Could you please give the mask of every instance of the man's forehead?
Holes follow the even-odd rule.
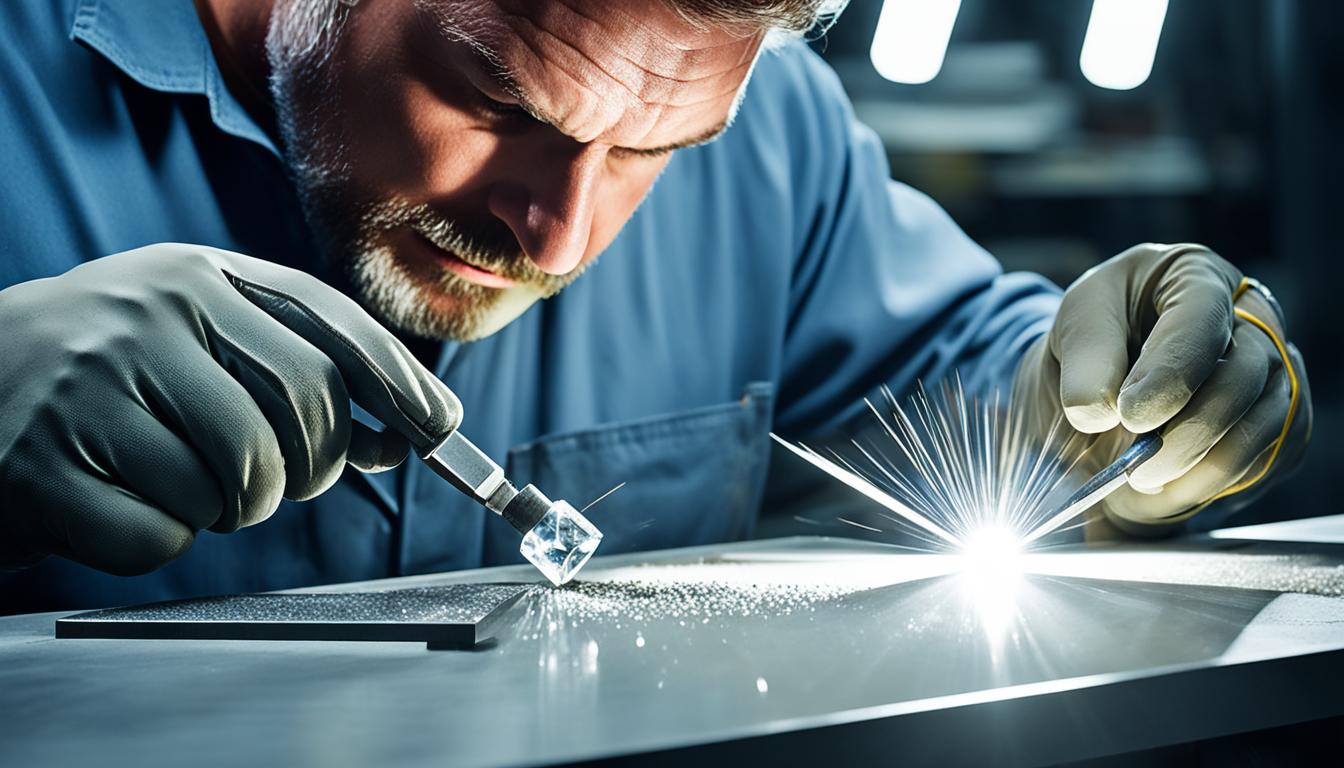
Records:
[[[727,118],[758,51],[763,34],[732,30],[701,28],[688,22],[661,0],[497,0],[490,2],[421,2],[438,14],[438,21],[482,51],[498,74],[503,73],[549,121],[579,141],[599,141],[621,147],[649,148],[675,145],[710,132]]]

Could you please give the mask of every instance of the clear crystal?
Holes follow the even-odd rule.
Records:
[[[602,539],[602,533],[573,506],[562,500],[553,503],[545,514],[523,538],[520,548],[521,554],[541,571],[557,587],[570,581],[590,558]]]

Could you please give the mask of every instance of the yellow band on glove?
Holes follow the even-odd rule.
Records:
[[[1234,306],[1236,316],[1252,324],[1266,334],[1273,343],[1281,357],[1290,387],[1290,404],[1281,431],[1272,446],[1268,459],[1260,470],[1252,476],[1245,479],[1216,494],[1186,514],[1194,514],[1216,501],[1252,487],[1265,477],[1274,464],[1286,440],[1298,408],[1300,391],[1300,381],[1285,343],[1271,325],[1248,311]],[[1234,302],[1253,286],[1252,280],[1244,277],[1233,295]]]

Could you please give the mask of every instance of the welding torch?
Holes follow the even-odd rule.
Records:
[[[1130,446],[1113,462],[1094,475],[1074,493],[1061,503],[1054,514],[1043,524],[1035,528],[1021,543],[1026,545],[1049,534],[1103,500],[1126,484],[1130,475],[1135,469],[1158,453],[1163,442],[1160,434],[1155,431],[1138,435]]]

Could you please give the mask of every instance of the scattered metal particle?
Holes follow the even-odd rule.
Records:
[[[546,635],[554,631],[552,625],[560,618],[565,626],[579,626],[589,623],[614,624],[626,621],[637,626],[652,622],[676,622],[687,630],[714,624],[723,619],[758,618],[807,612],[824,603],[832,603],[871,586],[867,581],[849,580],[819,582],[748,579],[764,576],[760,569],[748,565],[718,562],[669,566],[637,567],[623,570],[620,576],[604,581],[575,581],[563,588],[535,585],[523,602],[527,607],[522,634]],[[637,647],[644,647],[645,637],[637,631],[633,640]]]

